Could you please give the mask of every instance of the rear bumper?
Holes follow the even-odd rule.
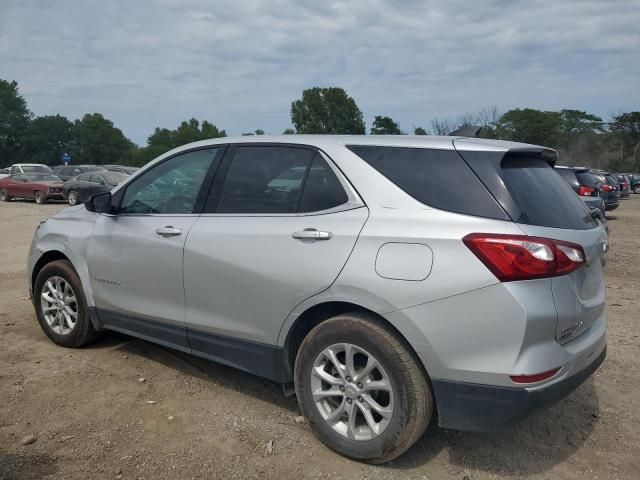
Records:
[[[549,407],[569,394],[587,379],[604,361],[606,354],[606,345],[599,354],[597,349],[584,368],[563,379],[548,386],[537,389],[532,389],[492,386],[441,380],[433,380],[432,384],[438,407],[439,425],[444,428],[477,431],[498,431],[511,427],[534,412]]]

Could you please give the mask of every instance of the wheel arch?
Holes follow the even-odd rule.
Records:
[[[354,312],[362,313],[381,323],[392,330],[414,356],[417,362],[421,367],[427,381],[431,385],[430,378],[421,356],[407,339],[407,335],[399,328],[382,315],[367,307],[357,303],[341,300],[329,300],[312,305],[300,313],[287,331],[282,346],[282,377],[285,383],[292,381],[296,356],[303,340],[312,329],[321,323],[338,315]]]
[[[30,284],[33,291],[36,279],[39,273],[45,265],[54,261],[60,260],[64,260],[68,261],[77,272],[73,263],[64,253],[58,250],[49,250],[51,251],[44,252],[35,263],[31,273]]]

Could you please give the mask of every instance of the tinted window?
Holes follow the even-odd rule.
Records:
[[[587,186],[594,186],[598,182],[602,183],[605,179],[598,179],[595,175],[588,172],[577,172],[576,175],[580,184]]]
[[[457,153],[450,150],[435,150],[416,148],[369,146],[349,146],[350,149],[404,191],[423,204],[444,210],[476,216],[502,219],[506,216],[495,200]]]
[[[298,211],[301,212],[312,212],[325,210],[339,206],[347,202],[348,198],[339,180],[331,168],[327,163],[320,155],[316,155],[308,173]]]
[[[188,152],[174,157],[155,166],[134,180],[126,189],[118,213],[141,214],[185,214],[192,213],[200,190],[209,169],[216,158],[217,148]]]
[[[509,156],[502,161],[502,177],[509,191],[522,211],[521,217],[513,220],[519,223],[548,227],[576,229],[584,229],[596,227],[597,223],[589,214],[589,210],[584,203],[547,162],[541,159],[535,159]]]
[[[297,208],[304,175],[316,152],[308,149],[276,146],[241,146],[236,149],[223,184],[216,212],[221,213],[294,213]]]
[[[104,179],[98,174],[92,173],[89,175],[90,182],[98,184],[105,184],[105,183]]]
[[[91,181],[91,174],[83,174],[78,176],[77,176],[75,180],[80,181],[87,182]]]
[[[104,172],[99,175],[104,178],[108,184],[112,185],[116,185],[126,179],[129,175],[119,172]]]

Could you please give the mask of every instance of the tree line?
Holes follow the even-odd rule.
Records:
[[[140,147],[131,141],[111,121],[99,113],[88,113],[79,119],[71,120],[61,115],[34,116],[20,92],[17,82],[0,79],[0,167],[20,162],[41,163],[49,165],[61,164],[63,153],[70,153],[74,164],[120,164],[141,166],[161,154],[173,148],[195,141],[226,136],[226,131],[206,120],[201,122],[194,118],[182,122],[174,129],[156,127],[144,146]],[[376,115],[369,130],[373,135],[447,135],[464,126],[482,126],[479,137],[508,140],[549,146],[559,151],[562,164],[606,168],[616,171],[640,172],[640,112],[635,111],[612,114],[608,122],[596,115],[579,110],[544,111],[530,108],[513,109],[501,114],[496,107],[489,107],[474,113],[467,113],[451,119],[433,118],[427,126],[414,126],[408,131],[402,129],[397,121],[386,115]],[[286,129],[282,134],[366,134],[367,130],[362,111],[344,89],[337,87],[315,87],[303,91],[301,98],[291,102],[290,113],[293,128]],[[262,128],[241,135],[264,135]]]

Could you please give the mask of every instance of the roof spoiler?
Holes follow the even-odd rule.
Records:
[[[468,125],[457,129],[447,135],[454,136],[471,137],[475,138],[479,137],[480,131],[484,128],[480,126],[474,126]]]

